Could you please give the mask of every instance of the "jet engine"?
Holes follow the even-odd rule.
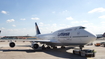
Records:
[[[9,45],[11,48],[15,47],[15,43],[14,42],[10,42]]]
[[[40,46],[37,44],[32,44],[32,48],[35,49],[36,49]]]

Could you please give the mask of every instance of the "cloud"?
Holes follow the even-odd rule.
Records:
[[[73,20],[73,18],[72,17],[68,17],[65,19],[69,20]]]
[[[14,27],[16,27],[16,25],[11,25]]]
[[[104,33],[105,27],[105,26],[100,24],[101,25],[97,24],[99,25],[91,23],[85,23],[87,24],[82,25],[86,27],[86,31],[87,29],[88,31],[93,33],[96,34],[100,34]]]
[[[27,20],[25,18],[21,18],[23,19],[19,19],[22,20]]]
[[[36,17],[34,18],[30,18],[33,20],[38,20],[40,19]]]
[[[53,24],[51,25],[55,27],[58,25],[55,23]]]
[[[8,13],[5,11],[1,11],[1,13],[6,14]]]
[[[105,15],[101,16],[100,16],[97,18],[105,19]]]
[[[72,22],[71,20],[71,25],[76,26],[80,26],[84,24],[91,23],[89,21],[85,20],[73,20]]]
[[[39,24],[43,25],[45,23],[41,22]]]
[[[61,12],[58,13],[62,14],[66,14],[70,11],[67,10],[65,10]]]
[[[1,29],[5,29],[3,26]]]
[[[101,24],[105,24],[105,21],[102,21]]]
[[[105,10],[105,8],[99,7],[101,8],[96,8],[88,12],[89,13],[100,12],[104,12]]]
[[[10,22],[14,22],[16,20],[12,19],[7,20],[8,24]]]

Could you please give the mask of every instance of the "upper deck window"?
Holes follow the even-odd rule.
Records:
[[[81,27],[78,29],[85,29],[85,27]]]

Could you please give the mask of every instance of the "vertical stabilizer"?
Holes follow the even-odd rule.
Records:
[[[105,33],[104,32],[102,36],[105,37]]]
[[[37,24],[35,21],[36,32],[37,36],[39,34],[41,34]]]

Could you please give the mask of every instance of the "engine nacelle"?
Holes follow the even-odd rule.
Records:
[[[36,49],[40,46],[37,44],[32,44],[32,48],[35,49]]]
[[[14,42],[10,42],[9,45],[11,48],[15,47],[15,43]]]

